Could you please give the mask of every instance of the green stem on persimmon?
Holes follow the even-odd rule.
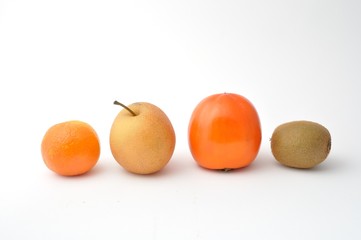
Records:
[[[130,108],[123,104],[115,100],[114,103],[115,105],[119,105],[126,109],[127,110],[134,116],[136,116],[136,115]]]

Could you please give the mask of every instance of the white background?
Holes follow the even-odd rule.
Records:
[[[361,163],[359,155],[360,124],[361,34],[361,2],[344,0],[318,1],[204,1],[198,0],[167,1],[65,0],[61,1],[37,0],[0,0],[0,162],[0,239],[355,239],[361,239]],[[258,157],[250,167],[227,173],[206,170],[198,167],[189,152],[187,140],[188,122],[192,111],[198,102],[209,94],[233,91],[250,99],[257,109],[262,123],[263,139]],[[125,172],[112,158],[108,140],[110,127],[120,107],[112,104],[115,99],[127,104],[139,101],[151,102],[164,110],[174,125],[177,137],[176,149],[170,162],[160,173],[148,176],[139,176]],[[48,170],[42,160],[40,150],[41,140],[47,129],[55,123],[75,119],[85,121],[94,127],[100,138],[102,150],[98,164],[90,173],[77,177],[60,177]],[[283,167],[274,160],[270,151],[269,139],[275,127],[284,122],[302,119],[316,121],[327,127],[331,133],[333,142],[331,153],[326,161],[312,170],[299,170]]]

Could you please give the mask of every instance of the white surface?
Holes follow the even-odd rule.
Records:
[[[360,124],[360,99],[361,28],[360,1],[109,1],[42,1],[0,0],[0,91],[1,113],[0,136],[1,142],[0,195],[0,239],[345,239],[360,239],[361,205],[359,144]],[[208,171],[197,166],[191,156],[187,144],[187,127],[191,112],[197,103],[206,96],[221,92],[234,92],[251,99],[258,111],[262,122],[263,138],[259,155],[250,167],[227,173]],[[127,104],[138,101],[152,102],[162,108],[172,121],[177,135],[177,143],[173,158],[162,172],[150,176],[131,175],[120,168],[111,156],[108,141],[110,126],[120,108],[111,103],[116,99]],[[102,150],[98,164],[88,175],[71,178],[60,177],[47,170],[41,159],[40,144],[45,131],[53,124],[72,119],[82,120],[91,124],[97,131],[101,140]],[[332,134],[333,144],[329,158],[317,168],[308,171],[284,168],[275,161],[270,152],[269,139],[275,127],[283,122],[300,119],[316,121],[327,127]]]

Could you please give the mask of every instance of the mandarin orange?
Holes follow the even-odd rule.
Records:
[[[100,155],[100,145],[98,136],[94,129],[87,123],[81,121],[77,121],[69,121],[56,124],[48,129],[42,140],[41,147],[41,151],[44,162],[49,169],[60,175],[69,176],[81,175],[92,169],[96,164]]]

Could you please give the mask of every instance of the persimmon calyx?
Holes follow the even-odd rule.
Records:
[[[232,168],[225,168],[223,169],[219,169],[223,172],[228,172],[234,169]]]

